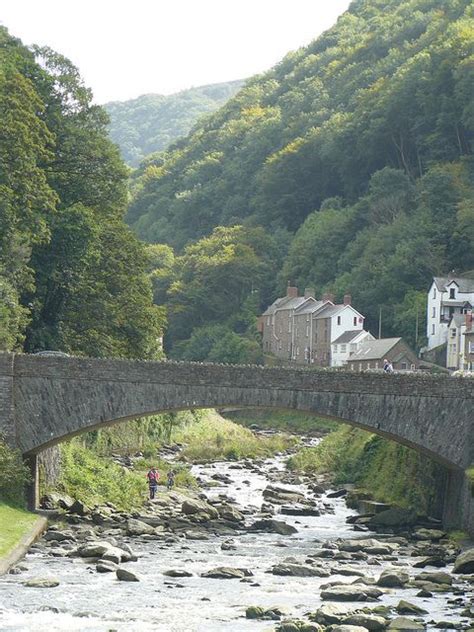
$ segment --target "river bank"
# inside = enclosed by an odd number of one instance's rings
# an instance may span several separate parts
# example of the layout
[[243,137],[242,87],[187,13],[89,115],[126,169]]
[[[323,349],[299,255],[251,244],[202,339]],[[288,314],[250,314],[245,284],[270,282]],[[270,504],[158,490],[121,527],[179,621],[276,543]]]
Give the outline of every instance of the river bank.
[[460,573],[454,572],[459,550],[440,530],[417,526],[374,530],[345,504],[346,489],[332,489],[326,476],[300,476],[285,469],[289,453],[266,459],[196,464],[190,470],[200,485],[200,490],[161,491],[156,501],[147,503],[139,512],[127,513],[108,505],[92,508],[70,507],[56,516],[44,538],[32,548],[19,573],[0,579],[0,623],[4,631],[38,630],[141,630],[213,632],[279,630],[289,632],[328,629],[330,625],[358,624],[358,632],[396,627],[399,616],[410,618],[409,629],[470,629],[474,572],[465,566]]
[[4,574],[26,554],[29,548],[47,529],[47,521],[44,517],[28,512],[24,509],[0,503],[0,575]]

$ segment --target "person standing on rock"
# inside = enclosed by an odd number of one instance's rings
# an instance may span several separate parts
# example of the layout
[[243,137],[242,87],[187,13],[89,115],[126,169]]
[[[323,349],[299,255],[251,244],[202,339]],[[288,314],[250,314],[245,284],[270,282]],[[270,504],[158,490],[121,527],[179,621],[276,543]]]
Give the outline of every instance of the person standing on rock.
[[157,489],[159,476],[160,476],[155,467],[150,467],[150,468],[146,476],[148,481],[149,489],[149,496],[150,500],[154,500]]
[[175,481],[175,473],[172,469],[168,471],[167,476],[167,487],[168,491],[170,491],[174,485]]

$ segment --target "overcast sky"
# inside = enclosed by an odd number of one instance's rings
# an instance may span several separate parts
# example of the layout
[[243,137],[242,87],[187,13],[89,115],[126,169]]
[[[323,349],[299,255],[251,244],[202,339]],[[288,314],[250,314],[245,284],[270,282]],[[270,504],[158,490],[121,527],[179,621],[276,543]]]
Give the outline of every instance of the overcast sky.
[[350,0],[86,0],[72,2],[65,0],[0,0],[0,23],[8,28],[11,34],[21,38],[25,44],[47,45],[70,58],[79,69],[87,85],[92,88],[97,102],[102,103],[112,100],[124,100],[148,93],[170,94],[189,87],[244,78],[268,69],[280,60],[287,52],[307,44],[334,23],[339,15],[348,7]]

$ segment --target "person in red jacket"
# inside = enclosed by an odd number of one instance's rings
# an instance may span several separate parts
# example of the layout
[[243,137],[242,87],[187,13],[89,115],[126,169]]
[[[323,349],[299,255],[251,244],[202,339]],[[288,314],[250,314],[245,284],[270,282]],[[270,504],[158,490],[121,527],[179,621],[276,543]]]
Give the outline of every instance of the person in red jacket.
[[155,497],[158,485],[158,480],[160,476],[158,472],[155,467],[150,467],[148,472],[146,476],[148,481],[149,489],[149,497],[152,501]]

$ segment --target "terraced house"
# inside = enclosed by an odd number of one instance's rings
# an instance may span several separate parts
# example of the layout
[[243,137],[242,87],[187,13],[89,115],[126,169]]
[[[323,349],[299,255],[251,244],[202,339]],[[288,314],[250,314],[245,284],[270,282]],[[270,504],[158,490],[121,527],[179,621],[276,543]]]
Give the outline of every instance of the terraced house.
[[[264,352],[273,355],[282,361],[300,364],[312,364],[323,367],[338,366],[345,364],[351,352],[356,351],[360,343],[371,335],[364,330],[364,317],[351,304],[351,295],[345,295],[343,304],[334,304],[334,295],[326,294],[317,300],[313,288],[307,288],[303,296],[299,296],[297,287],[288,286],[286,296],[277,299],[262,315],[260,322]],[[332,346],[342,335],[352,340],[352,347],[343,342]]]

